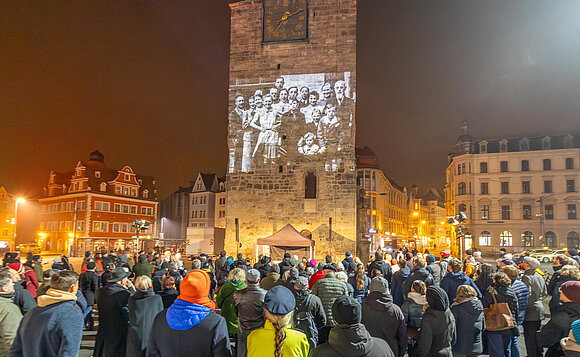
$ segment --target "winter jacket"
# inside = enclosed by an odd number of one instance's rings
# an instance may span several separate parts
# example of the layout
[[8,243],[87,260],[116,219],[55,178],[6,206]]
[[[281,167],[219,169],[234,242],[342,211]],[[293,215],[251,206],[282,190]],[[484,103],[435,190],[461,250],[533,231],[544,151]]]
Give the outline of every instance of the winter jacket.
[[319,280],[324,278],[325,276],[325,274],[323,270],[319,270],[312,275],[309,281],[309,289],[312,289],[313,285]]
[[24,288],[21,284],[15,283],[14,286],[14,293],[8,294],[6,295],[12,297],[13,301],[20,309],[22,314],[24,315],[33,308],[37,306],[37,303],[28,290],[24,289]]
[[546,287],[544,278],[533,269],[527,269],[521,279],[521,280],[529,289],[530,293],[524,319],[526,321],[540,321],[544,319],[544,308],[542,300],[542,297],[546,295]]
[[448,264],[451,259],[452,258],[448,257],[443,259],[436,263],[440,266],[441,270],[440,275],[441,273],[441,280],[446,276],[448,272],[447,269],[448,268]]
[[346,285],[344,282],[337,279],[333,273],[317,281],[313,286],[312,293],[320,298],[324,308],[327,320],[326,326],[334,326],[335,322],[332,313],[332,306],[335,300],[340,296],[348,296],[348,290]]
[[92,271],[85,271],[84,273],[80,274],[79,279],[79,289],[83,294],[86,300],[88,305],[91,306],[95,304],[95,293],[98,288],[98,278],[96,274]]
[[353,259],[352,256],[348,256],[350,257],[346,257],[342,262],[343,267],[344,266],[345,271],[349,272],[349,268],[350,266],[350,270],[355,271],[356,269],[356,264]]
[[317,328],[320,329],[326,325],[327,320],[325,311],[322,303],[319,297],[315,296],[308,290],[294,290],[294,295],[296,302],[296,309],[295,313],[306,311],[310,313]]
[[217,305],[221,310],[221,314],[226,320],[227,325],[228,329],[228,333],[232,335],[237,333],[238,329],[238,321],[236,312],[234,306],[234,293],[241,290],[247,287],[246,281],[242,282],[227,281],[222,287],[218,293],[216,297],[216,301]]
[[483,306],[480,300],[476,298],[471,298],[458,303],[453,303],[450,309],[454,317],[456,324],[457,340],[452,349],[454,354],[471,355],[481,354],[483,351],[482,336],[482,332],[484,328],[484,321]]
[[290,262],[290,258],[284,258],[280,264],[279,263],[280,271],[280,272],[281,277],[284,273],[292,268],[292,263]]
[[362,303],[366,298],[371,280],[367,275],[362,276],[364,280],[363,284],[363,288],[359,290],[357,287],[356,275],[354,273],[350,275],[348,279],[348,283],[353,287],[353,292],[352,296],[360,303]]
[[[569,275],[562,275],[558,274],[556,278],[557,282],[554,282],[554,277],[550,280],[550,284],[548,288],[548,294],[552,296],[549,305],[550,312],[553,313],[560,307],[562,303],[560,299],[560,291],[561,285],[568,281],[573,281],[577,279]],[[553,282],[552,290],[551,294],[549,289]]]
[[148,262],[147,260],[142,260],[144,261],[140,261],[133,266],[133,271],[135,275],[135,278],[142,275],[147,275],[145,276],[151,277],[151,275],[155,267]]
[[411,290],[411,285],[415,280],[419,280],[424,281],[427,287],[433,285],[434,281],[433,277],[425,267],[415,266],[411,271],[410,275],[408,276],[403,285],[403,296],[407,296],[407,295]]
[[22,319],[22,314],[20,310],[12,301],[10,297],[6,297],[6,294],[0,294],[0,356],[6,356],[17,334],[17,330]]
[[257,269],[260,273],[261,279],[264,279],[268,274],[271,267],[272,266],[268,263],[266,264],[260,265]]
[[331,329],[329,336],[328,342],[320,345],[312,351],[309,357],[395,357],[395,355],[386,341],[376,337],[372,337],[362,323],[350,325],[342,324]]
[[449,304],[445,292],[439,288],[429,288],[434,290],[427,290],[428,295],[433,291],[437,291],[433,300],[428,300],[430,306],[426,309],[422,319],[419,338],[417,344],[417,348],[421,357],[429,356],[438,357],[452,357],[453,355],[451,346],[455,344],[456,338],[455,320],[449,308]]
[[[187,357],[191,356],[202,357],[231,356],[230,342],[225,318],[215,313],[208,307],[177,299],[171,307],[160,312],[155,318],[148,343],[147,357]],[[195,343],[183,343],[183,341],[195,341]]]
[[261,289],[267,290],[271,289],[274,285],[275,286],[280,278],[280,274],[279,274],[275,272],[268,272],[266,278],[262,279],[259,284]]
[[430,272],[433,277],[433,283],[435,286],[439,286],[442,278],[441,275],[441,269],[440,265],[439,265],[434,262],[427,266],[427,270]]
[[457,292],[457,288],[461,285],[467,285],[473,287],[476,291],[480,299],[482,297],[480,290],[474,282],[470,277],[466,276],[464,272],[451,272],[446,275],[441,282],[440,286],[447,294],[450,301],[452,301],[455,299]]
[[402,306],[405,299],[406,298],[403,293],[403,285],[405,281],[410,274],[411,270],[407,267],[401,269],[394,273],[392,277],[391,290],[391,295],[392,293],[394,303],[398,305],[398,306]]
[[43,269],[41,264],[36,263],[32,263],[31,267],[34,271],[37,277],[37,280],[40,284],[43,280]]
[[277,285],[282,285],[284,286],[291,291],[295,290],[294,289],[294,286],[296,281],[299,276],[299,272],[298,269],[291,269],[290,268],[288,277],[286,281],[284,282],[281,280],[278,281]]
[[517,321],[518,325],[520,325],[524,322],[525,313],[528,301],[529,293],[528,287],[518,279],[514,279],[516,280],[512,280],[512,284],[511,287],[515,294],[518,300],[518,308],[519,312],[518,314]]
[[9,352],[8,357],[77,357],[81,345],[84,317],[77,308],[72,294],[56,291],[57,297],[50,297],[46,295],[39,299],[40,306],[35,307],[26,314],[20,323],[16,337]]
[[156,293],[161,297],[164,309],[170,307],[178,296],[179,294],[175,288],[170,288],[172,289],[168,289],[162,290],[163,291]]
[[425,296],[415,292],[410,292],[407,299],[406,299],[401,308],[404,318],[405,322],[409,328],[420,328],[422,319],[424,312],[424,307],[427,303]]
[[134,291],[116,283],[109,283],[108,285],[97,290],[95,298],[99,312],[99,326],[95,341],[95,348],[94,357],[121,357],[126,355],[127,335],[129,324],[129,318],[128,303],[129,297]]
[[245,356],[247,352],[247,336],[254,330],[263,327],[265,320],[263,310],[263,303],[265,295],[267,291],[261,288],[256,284],[251,284],[244,289],[234,293],[234,305],[238,318],[237,346],[236,347],[238,356]]
[[[247,357],[255,357],[274,356],[275,344],[275,337],[276,331],[272,323],[268,320],[266,320],[264,327],[251,332],[247,340]],[[286,336],[282,350],[284,357],[304,357],[308,356],[309,350],[309,344],[305,334],[299,331],[291,329],[289,324],[284,328]]]
[[37,298],[37,290],[40,284],[39,284],[35,271],[31,267],[25,266],[24,267],[24,271],[25,271],[23,283],[24,287],[28,290],[33,298]]
[[151,277],[153,286],[153,291],[158,292],[162,291],[162,283],[163,277],[167,275],[168,274],[168,270],[166,269],[162,269],[154,272],[153,273]]
[[127,335],[127,356],[145,357],[147,345],[155,317],[159,312],[163,310],[163,305],[161,297],[155,294],[152,289],[147,290],[138,290],[129,297],[128,303],[130,324]]
[[400,357],[404,356],[406,350],[407,340],[407,329],[405,323],[405,319],[401,310],[393,301],[392,296],[376,291],[370,292],[365,302],[362,303],[362,323],[370,334],[371,336],[380,338],[386,341],[391,348],[395,356]]
[[215,273],[218,278],[221,276],[221,272],[224,268],[225,266],[226,258],[225,256],[221,256],[216,260],[215,265]]
[[373,270],[378,269],[376,270],[380,270],[383,275],[383,276],[389,283],[390,284],[391,283],[392,275],[392,271],[391,267],[389,263],[383,260],[373,260],[375,261],[371,262],[368,268],[368,272],[369,278],[371,275]]
[[567,337],[565,337],[560,341],[560,345],[566,357],[580,357],[580,345],[574,341]]
[[545,357],[557,356],[561,355],[562,350],[560,344],[561,339],[568,336],[572,322],[580,318],[580,302],[564,302],[561,308],[555,311],[551,318],[540,330],[537,334],[537,339],[539,347],[548,347]]
[[[511,287],[506,287],[502,285],[494,283],[483,294],[481,301],[485,309],[496,302],[499,303],[507,303],[513,318],[514,322],[517,321],[517,317],[519,313],[518,301],[517,297],[515,293]],[[519,336],[519,330],[515,326],[511,331],[514,336]],[[493,297],[491,290],[494,290],[495,298],[495,302]]]

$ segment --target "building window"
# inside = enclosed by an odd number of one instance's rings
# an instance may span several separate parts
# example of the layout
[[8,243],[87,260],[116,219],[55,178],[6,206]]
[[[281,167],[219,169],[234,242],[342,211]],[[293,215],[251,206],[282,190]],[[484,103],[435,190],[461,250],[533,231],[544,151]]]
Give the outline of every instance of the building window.
[[568,148],[566,149],[572,148],[573,144],[573,137],[572,135],[568,135],[564,137],[564,148]]
[[130,181],[130,175],[126,173],[124,176],[125,181]]
[[507,149],[507,140],[504,139],[499,142],[500,148],[500,152],[505,152],[509,151]]
[[466,171],[466,166],[464,162],[463,164],[462,162],[461,167],[462,174],[464,174],[468,171]]
[[205,210],[201,210],[199,216],[201,218],[205,218],[206,216],[206,212]]
[[95,205],[94,207],[95,211],[109,211],[110,207],[110,203],[108,202],[95,201]]
[[547,136],[542,139],[542,150],[549,150],[550,148],[550,144],[551,138]]
[[549,247],[556,247],[556,235],[554,232],[550,231],[549,231],[545,233],[545,245]]
[[93,224],[93,231],[96,232],[108,232],[108,222],[94,221]]
[[522,181],[522,193],[530,193],[530,181]]
[[521,163],[521,171],[529,171],[529,161],[527,160],[522,160]]
[[192,211],[192,218],[197,218],[198,216],[198,211]]
[[313,173],[308,173],[305,178],[305,199],[316,199],[317,193],[316,195],[317,187],[317,178],[315,174]]
[[123,213],[129,213],[129,205],[124,205],[122,206],[123,210]]
[[523,215],[523,219],[526,220],[531,220],[532,218],[532,210],[531,205],[523,205],[522,207]]
[[458,182],[458,187],[457,194],[460,195],[465,195],[466,193],[466,186],[465,182],[460,182],[459,184]]
[[567,205],[568,219],[577,219],[576,204],[569,204]]
[[522,245],[525,247],[533,247],[534,245],[534,238],[533,233],[529,231],[526,231],[522,233]]
[[95,171],[94,175],[95,173],[95,178],[100,178],[101,176],[101,172],[99,171]]
[[546,170],[551,170],[551,160],[549,159],[544,159],[543,162],[543,170],[548,171]]
[[567,180],[566,182],[567,192],[575,192],[575,180]]
[[491,246],[492,244],[492,236],[490,232],[486,231],[482,231],[480,234],[479,239],[479,245],[482,246]]
[[487,142],[485,141],[483,141],[479,143],[479,145],[480,153],[483,154],[487,153]]
[[500,233],[500,246],[512,246],[513,242],[512,241],[512,236],[511,232],[507,231],[502,231],[504,232]]
[[552,181],[550,180],[545,180],[544,183],[544,193],[552,193]]
[[131,196],[135,196],[134,197],[138,196],[137,189],[135,188],[131,188]]
[[486,182],[481,182],[481,194],[487,194],[489,193],[488,188],[488,183]]
[[120,223],[113,223],[112,228],[112,232],[117,233],[121,232],[120,231]]
[[136,214],[137,212],[137,206],[133,205],[131,205],[130,208],[130,213],[132,214]]
[[501,182],[501,194],[509,194],[509,182]]
[[82,200],[84,201],[78,201],[77,204],[77,209],[80,210],[85,210],[86,208],[86,201]]
[[510,220],[510,206],[508,205],[502,205],[501,208],[501,214],[502,220]]
[[529,149],[529,142],[528,138],[522,138],[519,143],[519,147],[520,151],[528,151]]
[[115,203],[114,206],[114,212],[116,212],[120,213],[121,211],[121,204]]
[[574,169],[574,162],[573,158],[566,158],[566,169]]
[[506,161],[501,161],[500,164],[500,171],[503,172],[508,172],[508,162]]
[[143,193],[143,198],[149,198],[149,192],[148,190],[144,190]]
[[545,219],[548,220],[553,220],[554,218],[554,206],[551,204],[547,204],[545,205],[544,206],[544,211]]
[[481,219],[484,220],[489,220],[489,205],[482,205],[481,208]]
[[[153,208],[151,207],[141,207],[141,214],[144,215],[153,215]],[[197,217],[192,217],[195,218]]]
[[487,163],[488,162],[481,162],[480,165],[480,173],[486,173],[488,172]]

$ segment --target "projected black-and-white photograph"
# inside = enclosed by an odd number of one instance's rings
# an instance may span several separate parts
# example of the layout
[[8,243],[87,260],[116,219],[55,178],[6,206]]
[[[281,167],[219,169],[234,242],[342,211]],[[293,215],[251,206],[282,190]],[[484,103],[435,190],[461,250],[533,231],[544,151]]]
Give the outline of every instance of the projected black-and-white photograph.
[[316,157],[322,155],[329,159],[327,169],[334,170],[340,165],[340,152],[346,148],[352,149],[354,145],[354,125],[355,93],[349,71],[341,73],[327,73],[292,75],[284,75],[259,83],[239,84],[230,86],[229,142],[229,173],[248,172],[254,169],[256,165],[289,163],[300,157]]

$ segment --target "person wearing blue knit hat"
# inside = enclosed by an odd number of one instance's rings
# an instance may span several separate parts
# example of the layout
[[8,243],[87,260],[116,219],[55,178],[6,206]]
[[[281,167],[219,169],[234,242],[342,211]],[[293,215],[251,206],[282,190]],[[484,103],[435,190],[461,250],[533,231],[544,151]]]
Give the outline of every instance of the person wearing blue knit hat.
[[575,321],[571,325],[571,329],[569,333],[568,337],[561,339],[560,344],[561,347],[566,356],[571,357],[571,356],[576,357],[580,357],[580,344],[576,341],[580,341],[580,319]]

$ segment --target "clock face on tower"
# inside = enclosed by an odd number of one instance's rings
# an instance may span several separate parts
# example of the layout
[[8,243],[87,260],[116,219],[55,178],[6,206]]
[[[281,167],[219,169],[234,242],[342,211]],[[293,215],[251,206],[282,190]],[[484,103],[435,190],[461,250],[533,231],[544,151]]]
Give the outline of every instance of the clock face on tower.
[[265,42],[274,42],[306,39],[308,35],[307,29],[308,17],[307,0],[264,0],[263,40]]

